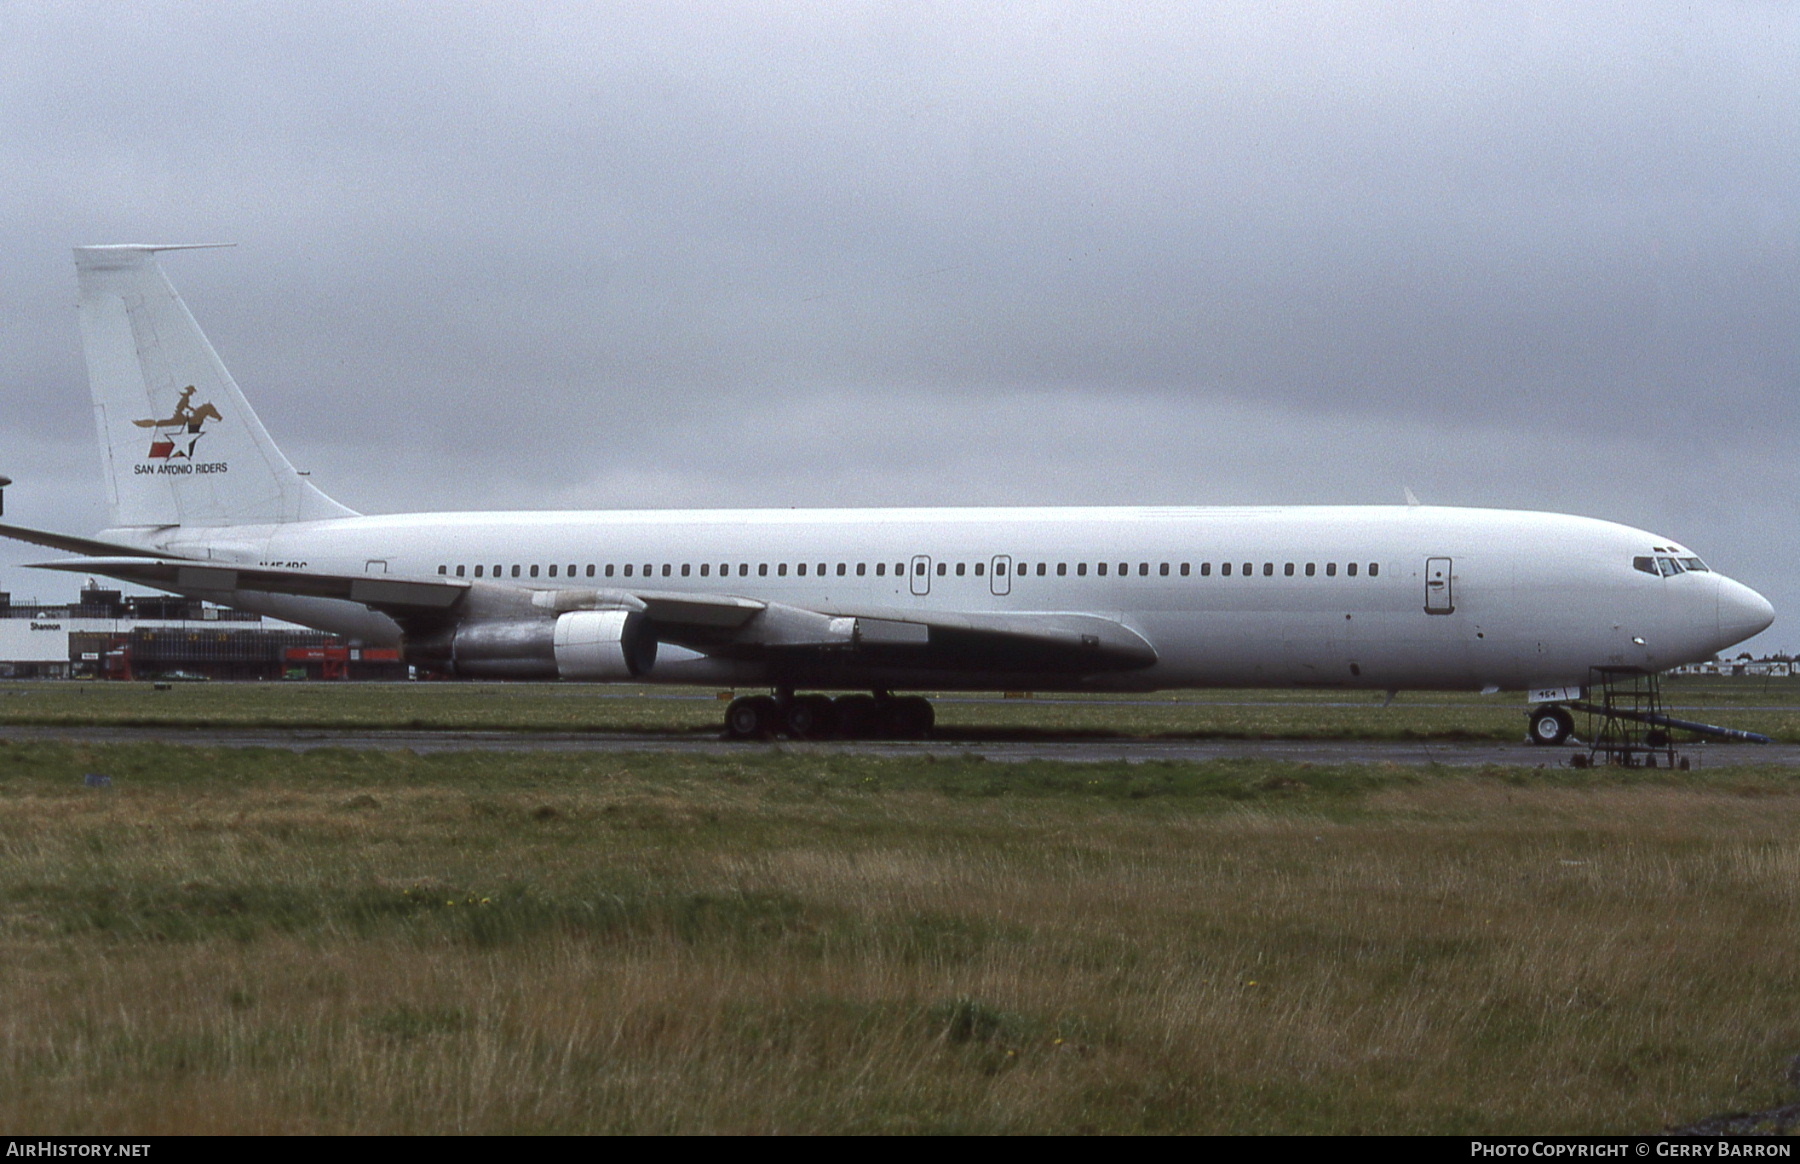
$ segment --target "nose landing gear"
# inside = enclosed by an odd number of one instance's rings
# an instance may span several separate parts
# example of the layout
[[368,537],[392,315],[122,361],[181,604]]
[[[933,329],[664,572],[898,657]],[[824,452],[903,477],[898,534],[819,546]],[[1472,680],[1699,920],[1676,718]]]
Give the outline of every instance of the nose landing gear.
[[1572,733],[1574,725],[1573,717],[1567,708],[1557,705],[1543,705],[1530,712],[1529,727],[1529,736],[1532,743],[1543,746],[1555,746],[1563,744]]

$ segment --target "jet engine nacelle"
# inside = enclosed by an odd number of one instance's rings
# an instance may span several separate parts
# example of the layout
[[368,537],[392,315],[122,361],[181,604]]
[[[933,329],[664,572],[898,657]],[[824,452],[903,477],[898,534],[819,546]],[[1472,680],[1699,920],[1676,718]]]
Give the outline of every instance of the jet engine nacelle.
[[564,613],[553,619],[485,619],[467,622],[431,638],[407,642],[406,659],[465,678],[619,681],[643,677],[653,669],[659,643],[642,612],[622,610],[578,610]]
[[648,674],[655,665],[658,642],[643,612],[622,610],[569,611],[557,618],[554,625],[553,646],[555,663],[559,677],[566,680],[610,681],[637,678]]

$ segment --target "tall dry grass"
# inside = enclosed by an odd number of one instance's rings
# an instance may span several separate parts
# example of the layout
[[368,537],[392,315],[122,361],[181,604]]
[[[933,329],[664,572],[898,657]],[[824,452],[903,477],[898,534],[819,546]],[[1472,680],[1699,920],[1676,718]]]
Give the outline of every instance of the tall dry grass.
[[[848,760],[277,755],[44,747],[0,749],[0,1122],[20,1132],[1595,1131],[1641,1131],[1785,1098],[1785,1061],[1799,1050],[1800,797],[1786,774],[1743,772],[1571,783],[1559,773],[1309,769],[1237,764],[1128,769]],[[111,790],[82,789],[78,770],[98,764],[117,774]]]

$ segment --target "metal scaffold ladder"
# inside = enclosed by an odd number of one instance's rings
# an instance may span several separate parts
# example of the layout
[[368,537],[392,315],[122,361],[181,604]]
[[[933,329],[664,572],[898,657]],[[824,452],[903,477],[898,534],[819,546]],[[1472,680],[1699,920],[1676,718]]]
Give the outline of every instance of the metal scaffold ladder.
[[1591,667],[1587,691],[1599,701],[1571,703],[1571,708],[1587,713],[1590,744],[1585,760],[1587,765],[1605,764],[1614,766],[1690,768],[1690,760],[1676,751],[1671,732],[1678,730],[1706,736],[1762,744],[1772,743],[1770,736],[1668,716],[1663,706],[1659,674],[1628,667]]

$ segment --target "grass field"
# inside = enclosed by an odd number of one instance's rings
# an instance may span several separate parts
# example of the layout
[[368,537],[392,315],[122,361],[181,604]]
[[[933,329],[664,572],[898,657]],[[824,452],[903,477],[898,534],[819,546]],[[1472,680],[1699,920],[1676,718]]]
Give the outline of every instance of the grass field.
[[[174,684],[160,692],[148,683],[0,682],[0,725],[112,724],[141,726],[346,729],[505,730],[511,731],[719,733],[724,706],[711,690],[578,685],[463,683],[365,684],[292,683]],[[1525,705],[1517,693],[1491,696],[1405,692],[1387,707],[1379,694],[1360,692],[1222,690],[1122,697],[1047,697],[1025,700],[942,696],[937,702],[939,737],[950,739],[1064,736],[1167,738],[1245,738],[1517,741],[1523,738]],[[1666,681],[1665,698],[1678,714],[1800,742],[1800,679],[1700,679]]]
[[1793,1099],[1786,1069],[1800,1042],[1800,784],[1792,771],[1731,767],[1691,773],[1304,767],[1245,761],[1174,765],[995,764],[751,751],[740,757],[366,753],[0,743],[0,1119],[12,1133],[372,1132],[1638,1132]]

